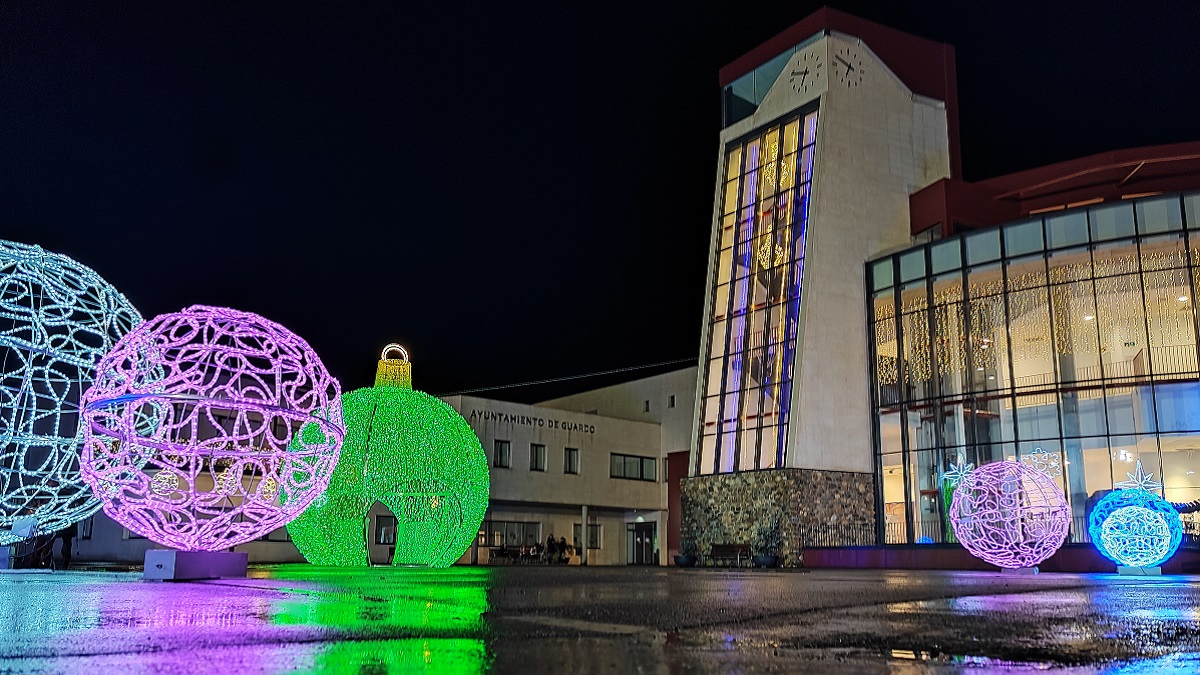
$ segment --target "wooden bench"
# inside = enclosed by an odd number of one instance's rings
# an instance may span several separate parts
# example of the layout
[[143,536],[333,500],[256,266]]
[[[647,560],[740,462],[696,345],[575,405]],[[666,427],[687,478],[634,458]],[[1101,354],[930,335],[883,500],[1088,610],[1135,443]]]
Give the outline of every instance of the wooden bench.
[[708,566],[713,566],[723,561],[727,565],[731,562],[736,566],[741,567],[744,563],[749,564],[751,560],[751,546],[748,544],[713,544],[707,559]]

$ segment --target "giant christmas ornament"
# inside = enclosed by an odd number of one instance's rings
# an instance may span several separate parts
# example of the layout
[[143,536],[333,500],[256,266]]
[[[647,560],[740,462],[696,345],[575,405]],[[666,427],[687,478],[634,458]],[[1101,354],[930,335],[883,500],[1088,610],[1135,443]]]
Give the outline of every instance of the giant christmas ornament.
[[[448,566],[458,560],[475,539],[487,507],[490,481],[486,456],[472,428],[452,407],[438,399],[411,388],[411,365],[402,347],[389,344],[381,358],[374,387],[359,389],[342,396],[347,431],[342,454],[327,491],[288,527],[294,543],[309,562],[320,565],[369,566],[367,519],[369,510],[376,501],[386,506],[396,518],[394,565]],[[386,358],[394,350],[403,356],[399,359]]]
[[68,257],[44,251],[39,247],[0,240],[0,465],[0,546],[14,542],[10,530],[17,518],[36,518],[36,534],[46,534],[66,527],[93,514],[101,505],[80,477],[78,408],[81,392],[91,384],[95,363],[127,332],[142,319],[127,299],[93,271]]
[[1070,512],[1064,493],[1049,476],[1021,462],[1005,461],[982,466],[968,473],[955,489],[950,514],[955,536],[971,554],[996,566],[1013,569],[1037,565],[1055,552],[1065,541],[1070,520]]
[[83,476],[101,498],[106,513],[129,530],[164,545],[191,551],[216,551],[254,540],[289,522],[325,489],[336,464],[343,434],[338,384],[306,342],[290,331],[253,313],[196,305],[181,312],[156,317],[127,334],[99,364],[94,385],[84,395],[85,442],[82,453]]
[[[1170,503],[1152,492],[1137,487],[1113,491],[1101,499],[1093,509],[1089,518],[1089,533],[1093,543],[1101,554],[1120,565],[1135,567],[1157,567],[1171,558],[1179,547],[1183,535],[1181,515]],[[1139,460],[1138,473],[1142,474]]]

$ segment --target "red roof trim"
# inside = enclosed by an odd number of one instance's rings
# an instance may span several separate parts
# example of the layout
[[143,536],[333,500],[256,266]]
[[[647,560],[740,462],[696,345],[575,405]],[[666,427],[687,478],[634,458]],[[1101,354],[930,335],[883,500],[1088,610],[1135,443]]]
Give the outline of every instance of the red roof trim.
[[836,31],[854,36],[862,40],[914,93],[945,102],[949,129],[951,176],[958,178],[961,174],[955,58],[952,46],[905,33],[828,7],[824,7],[719,70],[719,83],[725,86],[797,44],[818,33]]

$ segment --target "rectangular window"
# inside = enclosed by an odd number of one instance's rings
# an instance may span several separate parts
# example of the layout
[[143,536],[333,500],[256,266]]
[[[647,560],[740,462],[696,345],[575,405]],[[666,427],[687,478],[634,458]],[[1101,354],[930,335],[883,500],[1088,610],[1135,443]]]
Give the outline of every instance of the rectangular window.
[[[588,549],[600,549],[602,540],[602,526],[598,524],[588,524]],[[575,523],[573,527],[573,539],[574,545],[578,550],[582,545],[582,531],[581,524]]]
[[544,444],[530,444],[530,471],[546,472],[546,449]]
[[675,408],[676,406],[676,396],[673,394],[669,396],[668,408]]
[[575,448],[564,448],[564,474],[579,474],[579,450]]
[[[783,400],[782,389],[792,376],[800,308],[801,281],[818,117],[815,107],[758,130],[726,146],[725,176],[717,197],[722,218],[717,224],[709,281],[710,305],[708,336],[701,362],[706,364],[706,401],[694,411],[704,429],[694,470],[697,474],[775,467],[780,449],[774,440],[760,441],[764,415],[786,431],[786,421],[781,410],[763,410],[763,401]],[[875,267],[877,289],[892,285],[891,268]],[[717,411],[723,411],[719,429],[716,424]]]
[[374,544],[379,545],[395,545],[396,541],[396,518],[393,516],[387,516],[381,515],[376,517]]
[[650,412],[650,403],[649,399],[644,401],[644,406],[643,411],[646,412]]
[[657,480],[656,472],[657,464],[656,458],[612,453],[610,457],[610,477],[617,478],[649,481],[653,482]]
[[290,542],[291,538],[286,528],[284,527],[280,527],[268,533],[260,538],[259,541],[278,542]]
[[521,522],[494,520],[484,520],[480,527],[478,538],[478,545],[482,547],[497,548],[518,548],[522,546],[532,546],[540,542],[541,526],[540,522]]
[[511,443],[506,440],[494,440],[493,466],[500,468],[510,468],[511,464]]
[[79,523],[79,540],[90,540],[92,537],[94,522],[94,516],[92,516]]

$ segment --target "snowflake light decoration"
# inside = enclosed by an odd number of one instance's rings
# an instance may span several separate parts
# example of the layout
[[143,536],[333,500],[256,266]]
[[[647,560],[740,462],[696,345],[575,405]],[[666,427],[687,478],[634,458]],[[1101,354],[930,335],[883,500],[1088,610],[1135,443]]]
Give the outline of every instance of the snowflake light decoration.
[[1032,452],[1023,456],[1021,461],[1036,470],[1040,471],[1053,478],[1062,476],[1062,470],[1060,457],[1058,453],[1050,453],[1040,447],[1036,447]]
[[957,464],[952,464],[948,465],[948,469],[942,474],[942,480],[952,486],[961,483],[974,468],[974,463],[966,463],[962,453],[957,453]]
[[10,531],[17,518],[35,517],[38,536],[60,530],[93,514],[101,504],[80,476],[78,406],[82,391],[91,384],[95,364],[127,332],[142,320],[130,302],[96,273],[68,257],[28,245],[0,240],[0,547],[17,541]]
[[288,526],[292,540],[308,561],[317,565],[365,566],[370,564],[362,523],[376,500],[392,511],[397,527],[393,564],[446,567],[458,560],[474,541],[488,505],[490,479],[487,458],[473,429],[451,406],[431,396],[411,389],[411,366],[404,351],[404,359],[387,359],[387,353],[399,345],[388,345],[379,364],[375,386],[356,390],[342,397],[347,431],[342,454],[327,492]]
[[1089,533],[1094,545],[1101,554],[1119,564],[1134,567],[1156,567],[1167,561],[1178,549],[1183,535],[1182,520],[1177,510],[1168,502],[1154,493],[1139,488],[1115,490],[1100,500],[1093,509],[1089,519]]
[[1149,491],[1160,490],[1163,488],[1163,483],[1152,480],[1153,474],[1144,472],[1140,459],[1137,459],[1135,473],[1127,473],[1129,480],[1114,483],[1114,488],[1121,489],[1137,489]]
[[950,518],[956,536],[966,549],[976,557],[1001,568],[1018,568],[1034,566],[1048,558],[1064,543],[1070,520],[1070,512],[1064,493],[1050,477],[1020,462],[1004,461],[982,466],[970,473],[956,489],[950,511]]
[[98,365],[95,383],[83,396],[84,445],[81,455],[83,477],[103,499],[105,512],[128,529],[161,544],[185,550],[219,551],[258,538],[290,521],[324,490],[336,464],[343,434],[338,384],[306,342],[290,331],[253,313],[196,305],[181,312],[158,316],[128,333]]

